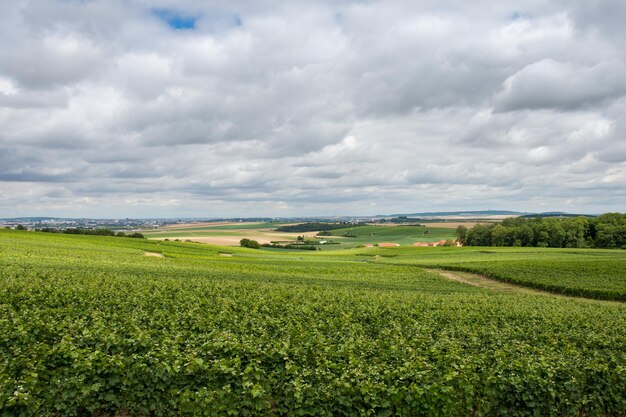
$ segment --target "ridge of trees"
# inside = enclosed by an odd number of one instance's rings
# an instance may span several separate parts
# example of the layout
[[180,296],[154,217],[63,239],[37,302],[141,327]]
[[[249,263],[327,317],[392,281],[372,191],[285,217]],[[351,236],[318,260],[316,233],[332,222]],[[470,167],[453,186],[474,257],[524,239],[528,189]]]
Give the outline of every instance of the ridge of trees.
[[468,229],[462,225],[457,227],[456,234],[458,241],[465,246],[518,246],[541,247],[570,248],[619,248],[626,249],[626,213],[606,213],[594,218],[585,217],[567,218],[510,218],[496,224],[478,224],[471,229]]
[[36,229],[36,231],[43,232],[51,233],[70,234],[91,235],[104,236],[123,237],[132,238],[144,238],[144,235],[138,232],[127,234],[122,231],[116,233],[115,231],[108,229],[93,229],[71,228],[63,229],[49,228],[45,227],[45,228]]
[[327,222],[309,222],[293,225],[287,225],[276,228],[276,231],[283,232],[290,232],[297,233],[315,231],[326,231],[344,228],[349,227],[362,226],[367,224],[365,223],[343,222],[335,222],[331,223]]

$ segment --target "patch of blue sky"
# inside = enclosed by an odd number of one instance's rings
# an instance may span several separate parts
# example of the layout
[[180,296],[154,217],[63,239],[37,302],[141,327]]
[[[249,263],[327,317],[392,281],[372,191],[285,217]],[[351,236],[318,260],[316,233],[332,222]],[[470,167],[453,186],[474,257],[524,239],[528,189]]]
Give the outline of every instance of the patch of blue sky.
[[167,9],[153,9],[152,13],[157,17],[169,25],[172,29],[177,30],[186,30],[195,29],[198,18],[197,16],[185,15],[173,10]]

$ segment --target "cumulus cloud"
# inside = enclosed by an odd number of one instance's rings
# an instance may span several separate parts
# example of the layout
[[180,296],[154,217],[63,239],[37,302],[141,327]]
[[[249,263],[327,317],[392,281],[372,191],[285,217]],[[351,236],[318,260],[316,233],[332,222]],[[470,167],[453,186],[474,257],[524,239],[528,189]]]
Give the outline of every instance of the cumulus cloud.
[[601,62],[589,67],[583,67],[550,59],[544,59],[527,66],[510,77],[504,82],[502,90],[496,94],[494,99],[495,109],[502,111],[542,108],[559,108],[565,110],[598,105],[603,101],[617,98],[626,94],[626,80],[623,76],[626,72],[626,64],[622,62]]
[[155,0],[116,0],[105,2],[43,0],[36,2],[4,2],[0,22],[0,216],[47,214],[94,216],[215,216],[365,214],[447,209],[476,209],[563,210],[585,212],[624,210],[626,157],[626,52],[622,22],[626,12],[619,2],[604,0],[599,3],[539,0],[506,2],[411,2],[400,0],[365,2],[206,2]]

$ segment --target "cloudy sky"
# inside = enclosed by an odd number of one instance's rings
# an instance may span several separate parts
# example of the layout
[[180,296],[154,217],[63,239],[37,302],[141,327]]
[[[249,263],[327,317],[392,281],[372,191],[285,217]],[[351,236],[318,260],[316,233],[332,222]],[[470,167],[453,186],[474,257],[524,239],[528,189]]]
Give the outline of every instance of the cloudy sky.
[[0,0],[0,213],[1,217],[42,215],[102,217],[359,215],[437,210],[495,209],[584,212],[626,211],[626,3],[622,0],[567,0],[297,1]]

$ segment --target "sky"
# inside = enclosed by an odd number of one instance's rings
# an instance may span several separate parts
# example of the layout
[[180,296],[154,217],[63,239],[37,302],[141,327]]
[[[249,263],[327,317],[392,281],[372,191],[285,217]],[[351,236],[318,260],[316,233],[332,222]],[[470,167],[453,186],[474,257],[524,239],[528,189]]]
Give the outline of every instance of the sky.
[[587,213],[626,211],[626,24],[626,3],[622,0],[512,0],[336,1],[59,0],[0,0],[0,217],[35,216],[91,217],[219,217],[356,215],[490,209]]

